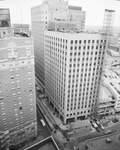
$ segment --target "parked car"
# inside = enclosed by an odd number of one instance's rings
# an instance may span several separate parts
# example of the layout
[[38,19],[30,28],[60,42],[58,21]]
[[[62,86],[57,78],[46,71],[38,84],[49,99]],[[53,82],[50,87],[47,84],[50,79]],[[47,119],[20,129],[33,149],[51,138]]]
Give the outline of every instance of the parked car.
[[99,127],[98,126],[95,122],[92,122],[92,126],[95,128]]
[[116,118],[114,119],[113,120],[114,123],[119,122],[119,119]]
[[100,132],[100,131],[99,127],[96,127],[96,131],[99,132]]
[[104,130],[104,126],[103,128],[102,124],[100,124],[100,128],[103,130]]
[[108,134],[112,133],[112,130],[107,130],[103,133]]

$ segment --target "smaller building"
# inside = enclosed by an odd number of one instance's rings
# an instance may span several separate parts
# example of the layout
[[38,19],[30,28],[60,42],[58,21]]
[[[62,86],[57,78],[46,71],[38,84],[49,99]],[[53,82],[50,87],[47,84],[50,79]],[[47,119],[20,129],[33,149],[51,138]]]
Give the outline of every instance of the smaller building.
[[85,20],[86,12],[82,10],[82,7],[76,6],[70,6],[69,4],[68,9],[68,14],[67,18],[68,20],[76,23],[76,28],[81,31],[83,31],[83,30],[85,26]]
[[66,30],[70,31],[68,30],[74,30],[72,31],[76,30],[76,23],[74,22],[60,20],[57,20],[53,21],[49,21],[48,24],[48,30],[55,31]]
[[7,38],[5,37],[9,38],[7,37],[13,37],[14,36],[14,32],[13,28],[9,27],[4,27],[6,28],[0,28],[0,38]]
[[91,139],[86,141],[86,146],[88,150],[120,150],[120,132],[116,132],[118,133],[115,133],[103,136],[96,138]]
[[101,86],[99,94],[98,112],[99,115],[112,114],[116,113],[114,112],[119,112],[120,110],[120,89],[119,91],[120,87],[120,78],[119,73],[115,72],[117,71],[108,70],[110,69],[105,69],[105,73],[104,71],[103,76],[102,78],[103,82],[102,81]]
[[88,120],[83,120],[79,121],[81,120],[75,122],[71,124],[70,130],[72,131],[68,132],[69,136],[71,134],[78,133],[89,132],[91,129],[91,124],[89,120],[87,119]]
[[0,27],[11,27],[10,14],[10,9],[6,8],[0,8]]
[[53,137],[51,136],[47,138],[29,147],[24,150],[60,150],[57,145]]
[[14,32],[15,33],[25,33],[29,35],[30,34],[29,25],[30,24],[13,24]]

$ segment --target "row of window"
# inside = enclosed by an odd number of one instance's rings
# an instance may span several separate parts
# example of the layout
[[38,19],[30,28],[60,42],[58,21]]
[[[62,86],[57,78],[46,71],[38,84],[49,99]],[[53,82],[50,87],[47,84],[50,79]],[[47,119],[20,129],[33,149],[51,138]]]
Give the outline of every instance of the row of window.
[[84,44],[87,43],[104,43],[102,42],[106,43],[106,40],[73,40],[75,41],[71,40],[71,44],[76,43],[74,44],[81,43],[79,44],[84,43]]

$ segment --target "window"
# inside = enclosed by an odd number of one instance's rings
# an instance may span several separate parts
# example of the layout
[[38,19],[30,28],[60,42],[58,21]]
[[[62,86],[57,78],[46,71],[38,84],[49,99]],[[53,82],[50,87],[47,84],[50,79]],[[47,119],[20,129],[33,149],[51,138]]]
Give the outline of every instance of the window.
[[22,107],[19,107],[19,110],[22,110]]

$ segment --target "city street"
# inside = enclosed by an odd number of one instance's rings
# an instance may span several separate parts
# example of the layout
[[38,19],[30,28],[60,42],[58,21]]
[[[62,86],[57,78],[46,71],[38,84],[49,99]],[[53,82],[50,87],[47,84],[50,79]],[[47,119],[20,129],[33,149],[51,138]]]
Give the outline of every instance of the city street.
[[[41,130],[42,131],[42,135],[44,139],[45,138],[51,135],[51,132],[47,124],[47,122],[46,122],[38,108],[37,109],[37,120],[38,126],[38,130]],[[43,119],[45,121],[46,125],[46,126],[43,127],[42,122],[41,124],[40,119]]]

